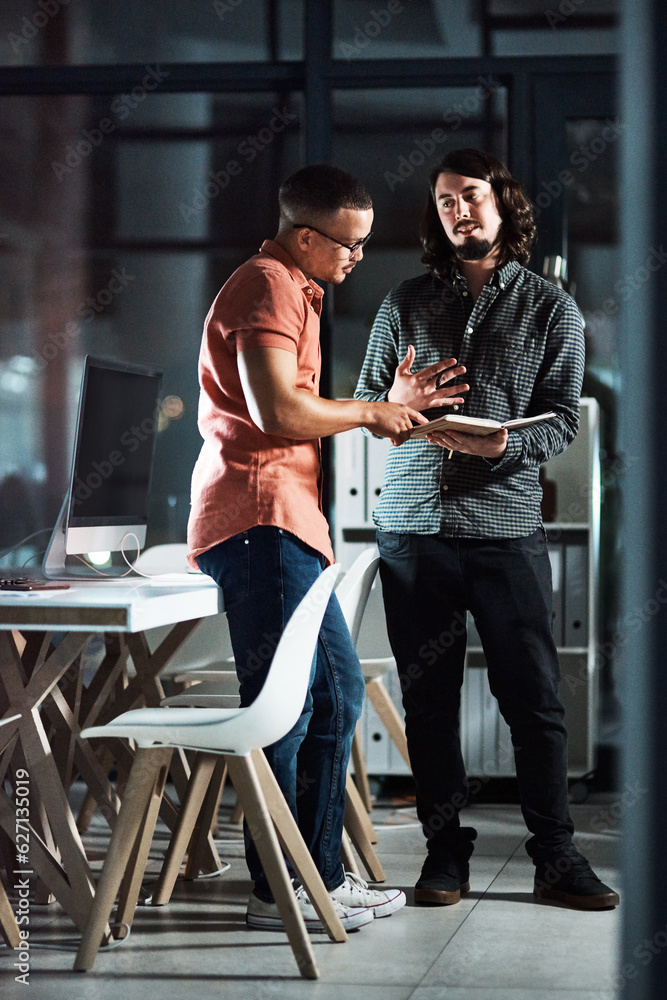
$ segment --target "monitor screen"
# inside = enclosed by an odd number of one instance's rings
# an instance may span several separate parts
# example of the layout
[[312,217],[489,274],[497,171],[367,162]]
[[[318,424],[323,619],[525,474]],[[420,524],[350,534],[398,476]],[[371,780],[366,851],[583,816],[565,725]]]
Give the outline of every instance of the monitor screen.
[[159,397],[162,372],[156,368],[88,357],[85,362],[81,391],[66,524],[66,553],[71,554],[106,550],[117,551],[128,534],[135,534],[141,547],[145,540],[151,473],[157,428]]

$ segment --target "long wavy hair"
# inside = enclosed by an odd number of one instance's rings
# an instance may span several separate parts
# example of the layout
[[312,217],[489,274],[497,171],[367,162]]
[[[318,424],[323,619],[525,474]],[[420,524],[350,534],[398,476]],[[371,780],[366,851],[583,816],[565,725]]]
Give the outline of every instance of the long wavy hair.
[[498,199],[499,211],[502,220],[498,236],[498,268],[513,259],[523,264],[528,261],[536,233],[532,207],[519,183],[513,179],[506,166],[493,155],[474,148],[465,148],[449,152],[432,171],[429,179],[430,193],[423,212],[420,228],[420,237],[423,249],[422,261],[432,274],[442,279],[449,275],[457,252],[447,237],[438,214],[435,198],[435,187],[439,176],[446,172],[483,180],[490,183]]

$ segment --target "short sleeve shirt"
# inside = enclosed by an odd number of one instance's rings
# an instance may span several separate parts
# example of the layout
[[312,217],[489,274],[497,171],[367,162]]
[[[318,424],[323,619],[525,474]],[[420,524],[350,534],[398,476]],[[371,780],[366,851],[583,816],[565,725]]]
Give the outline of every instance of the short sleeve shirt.
[[258,525],[273,525],[288,531],[334,562],[328,524],[322,510],[322,474],[320,440],[293,440],[262,432],[250,417],[238,372],[237,353],[250,348],[269,347],[288,351],[297,357],[297,386],[318,395],[321,364],[319,330],[323,291],[317,283],[307,279],[286,251],[276,241],[265,241],[259,252],[235,271],[219,292],[206,319],[199,361],[200,396],[198,426],[204,442],[192,475],[191,510],[188,526],[189,561],[194,567],[196,556],[233,536]]

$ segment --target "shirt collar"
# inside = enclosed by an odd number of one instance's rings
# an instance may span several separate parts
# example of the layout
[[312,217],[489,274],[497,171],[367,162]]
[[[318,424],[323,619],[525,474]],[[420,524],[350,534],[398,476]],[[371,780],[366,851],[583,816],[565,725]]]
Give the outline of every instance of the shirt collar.
[[[488,284],[494,287],[499,287],[502,291],[507,286],[520,271],[520,264],[515,260],[511,260],[502,267],[493,272]],[[452,267],[451,280],[455,288],[463,288],[468,286],[465,278],[454,264]]]
[[519,272],[520,266],[516,260],[511,260],[501,268],[495,271],[492,277],[491,283],[497,286],[502,290],[506,287]]
[[295,262],[291,256],[280,244],[273,240],[268,239],[263,242],[259,250],[260,253],[265,253],[273,257],[285,266],[297,284],[303,289],[309,288],[312,289],[315,298],[321,298],[324,293],[322,288],[316,281],[307,279],[305,275]]

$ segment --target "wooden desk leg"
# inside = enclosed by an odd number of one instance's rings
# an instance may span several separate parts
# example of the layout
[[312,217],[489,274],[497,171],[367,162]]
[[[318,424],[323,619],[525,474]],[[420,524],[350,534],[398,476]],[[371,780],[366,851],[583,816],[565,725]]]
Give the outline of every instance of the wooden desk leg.
[[[72,894],[68,911],[77,926],[81,929],[85,923],[93,894],[92,878],[86,857],[41,718],[40,706],[79,654],[91,637],[85,633],[69,633],[58,647],[47,656],[45,641],[26,686],[26,676],[15,641],[7,632],[0,632],[0,677],[12,709],[21,715],[18,725],[19,738],[30,785],[30,809],[34,816],[39,816],[41,810],[48,818],[48,827],[60,854]],[[13,831],[3,822],[4,829],[13,837]]]

